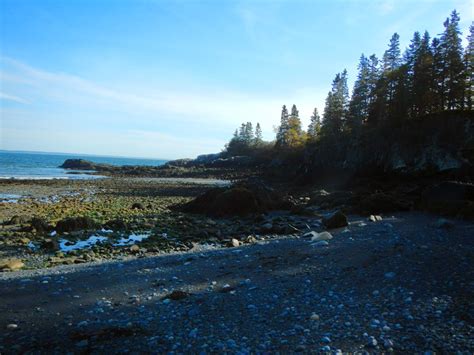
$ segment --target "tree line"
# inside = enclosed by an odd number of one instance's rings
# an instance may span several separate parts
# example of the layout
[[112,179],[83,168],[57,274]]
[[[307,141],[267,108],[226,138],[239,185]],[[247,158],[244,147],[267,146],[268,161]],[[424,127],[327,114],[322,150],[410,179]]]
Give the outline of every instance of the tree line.
[[[444,23],[444,31],[437,37],[432,38],[428,32],[415,32],[408,47],[402,54],[398,34],[394,33],[381,59],[374,54],[367,56],[362,54],[359,61],[357,77],[350,97],[347,81],[347,69],[336,75],[325,102],[322,121],[315,107],[307,131],[303,130],[297,107],[293,105],[290,112],[283,104],[279,125],[274,143],[276,149],[292,148],[326,139],[332,140],[344,137],[356,137],[367,127],[375,127],[388,124],[402,124],[407,120],[419,118],[434,113],[455,110],[472,110],[474,98],[474,25],[470,26],[466,49],[462,45],[462,35],[459,27],[460,15],[454,10]],[[240,127],[226,147],[227,152],[239,153],[243,150],[268,144],[263,142],[261,129],[258,122],[254,133],[251,121]]]

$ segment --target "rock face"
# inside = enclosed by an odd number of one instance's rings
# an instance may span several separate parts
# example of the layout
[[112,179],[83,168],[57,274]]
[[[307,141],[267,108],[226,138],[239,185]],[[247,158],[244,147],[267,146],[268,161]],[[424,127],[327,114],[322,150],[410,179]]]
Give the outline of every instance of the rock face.
[[64,219],[57,222],[56,227],[56,231],[61,233],[62,232],[70,232],[74,231],[81,230],[93,229],[97,227],[97,224],[89,217],[69,217]]
[[442,173],[457,172],[464,174],[472,174],[474,167],[474,116],[472,112],[460,111],[453,111],[440,114],[435,114],[407,122],[402,126],[377,127],[376,131],[369,129],[362,133],[358,139],[338,142],[338,145],[316,146],[307,150],[305,159],[300,169],[302,173],[315,179],[327,174],[333,176],[348,176],[359,175],[366,176],[376,174],[396,174],[406,176],[431,176]]
[[192,201],[180,207],[180,209],[185,212],[205,214],[215,216],[245,215],[255,213],[260,213],[271,210],[276,210],[280,209],[285,210],[290,209],[293,205],[274,190],[256,179],[252,181],[243,182],[228,188],[216,188],[209,190]]

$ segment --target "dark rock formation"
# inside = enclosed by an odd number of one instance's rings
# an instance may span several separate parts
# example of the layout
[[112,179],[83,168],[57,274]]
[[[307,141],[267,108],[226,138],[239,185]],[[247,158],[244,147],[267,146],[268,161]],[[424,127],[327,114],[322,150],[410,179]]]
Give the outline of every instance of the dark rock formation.
[[344,227],[348,225],[348,221],[346,215],[345,215],[340,211],[338,211],[333,214],[323,219],[322,221],[325,227],[329,229],[339,228]]
[[68,217],[57,222],[56,227],[56,231],[60,233],[65,232],[69,232],[81,230],[88,230],[97,228],[97,224],[94,220],[89,217]]
[[180,207],[182,211],[186,212],[206,214],[216,216],[245,215],[255,213],[260,213],[271,210],[286,209],[290,209],[294,206],[289,200],[284,198],[271,188],[256,179],[251,181],[243,182],[227,188],[216,188],[209,190],[192,201]]

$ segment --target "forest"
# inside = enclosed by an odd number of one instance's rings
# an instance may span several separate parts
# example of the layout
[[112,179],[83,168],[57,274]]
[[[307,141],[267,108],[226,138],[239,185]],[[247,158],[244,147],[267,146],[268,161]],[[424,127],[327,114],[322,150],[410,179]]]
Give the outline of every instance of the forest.
[[330,147],[337,149],[339,145],[347,146],[358,141],[363,137],[378,135],[380,131],[395,127],[402,128],[412,121],[424,120],[447,113],[472,111],[474,96],[474,25],[470,26],[466,47],[462,43],[463,37],[459,27],[460,17],[455,9],[444,23],[444,31],[438,36],[432,38],[428,32],[415,32],[408,47],[402,53],[399,34],[394,33],[390,39],[387,49],[380,58],[373,54],[369,56],[362,54],[359,61],[357,77],[350,95],[347,81],[348,73],[346,69],[336,75],[326,99],[322,117],[315,107],[307,130],[303,129],[297,106],[293,105],[290,111],[283,105],[275,139],[271,142],[263,141],[259,122],[254,128],[251,122],[243,123],[226,146],[223,155],[228,156],[252,155],[257,156],[286,156],[291,153]]

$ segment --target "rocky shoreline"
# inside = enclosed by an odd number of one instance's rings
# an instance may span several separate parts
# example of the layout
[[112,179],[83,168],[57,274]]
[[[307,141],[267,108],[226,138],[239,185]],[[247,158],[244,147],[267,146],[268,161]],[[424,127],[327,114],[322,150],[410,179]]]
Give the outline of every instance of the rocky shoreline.
[[[5,329],[0,335],[0,353],[38,352],[42,353],[123,351],[162,352],[322,352],[472,352],[474,348],[471,338],[474,315],[468,301],[473,296],[472,267],[474,224],[470,221],[473,202],[473,185],[452,181],[392,185],[388,181],[364,188],[331,190],[274,184],[270,186],[260,180],[250,179],[229,186],[225,181],[136,177],[111,177],[94,180],[0,180],[0,196],[10,196],[1,201],[0,242],[0,325]],[[420,213],[416,209],[423,209],[445,215]]]

